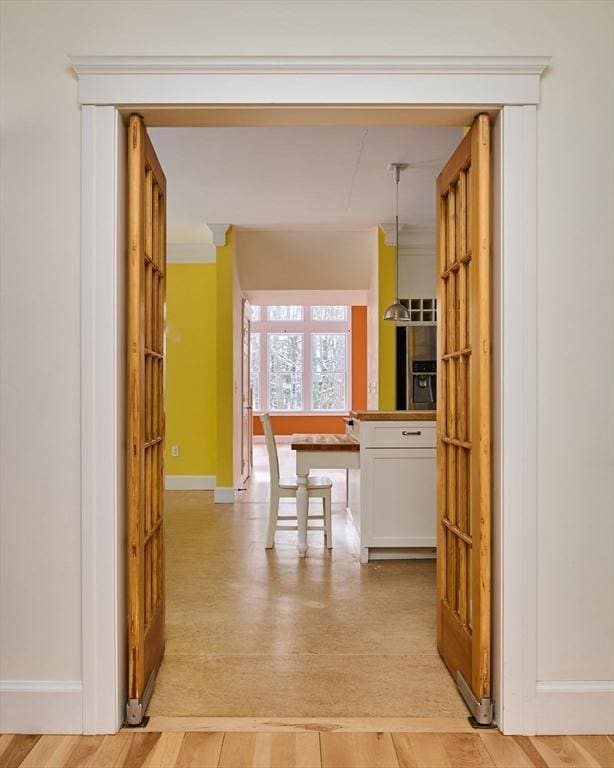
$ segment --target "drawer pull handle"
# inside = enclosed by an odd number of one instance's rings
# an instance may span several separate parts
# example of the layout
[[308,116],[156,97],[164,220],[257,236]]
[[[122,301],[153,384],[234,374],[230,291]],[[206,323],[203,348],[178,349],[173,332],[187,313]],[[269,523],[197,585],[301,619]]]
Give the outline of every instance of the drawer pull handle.
[[411,431],[403,430],[401,435],[408,436],[419,436],[421,435],[421,431]]

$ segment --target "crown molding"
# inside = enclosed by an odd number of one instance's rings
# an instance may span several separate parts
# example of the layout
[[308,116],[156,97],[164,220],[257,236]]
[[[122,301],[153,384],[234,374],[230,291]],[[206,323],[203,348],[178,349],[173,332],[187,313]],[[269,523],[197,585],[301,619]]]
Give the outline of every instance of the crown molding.
[[75,72],[79,75],[154,74],[367,74],[502,74],[541,75],[550,62],[550,57],[540,56],[368,56],[362,57],[340,56],[242,56],[232,57],[220,56],[102,56],[72,55],[69,59]]
[[[406,224],[400,226],[399,233],[399,245],[400,255],[404,255],[424,253],[433,253],[435,249],[436,235],[434,227],[414,226]],[[385,222],[380,224],[385,236],[385,244],[388,246],[395,246],[396,230],[395,223],[389,222]]]
[[79,102],[83,105],[120,105],[129,110],[154,105],[272,105],[354,105],[364,103],[432,108],[470,105],[474,111],[505,105],[538,104],[540,95],[540,78],[550,59],[542,56],[489,56],[325,57],[319,56],[255,57],[175,56],[71,56],[70,62],[79,79]]
[[213,240],[213,244],[218,247],[222,247],[226,245],[226,239],[227,233],[231,226],[229,223],[207,223],[206,226],[211,232]]
[[216,263],[216,246],[212,243],[167,243],[167,263],[181,263],[185,264],[192,263]]

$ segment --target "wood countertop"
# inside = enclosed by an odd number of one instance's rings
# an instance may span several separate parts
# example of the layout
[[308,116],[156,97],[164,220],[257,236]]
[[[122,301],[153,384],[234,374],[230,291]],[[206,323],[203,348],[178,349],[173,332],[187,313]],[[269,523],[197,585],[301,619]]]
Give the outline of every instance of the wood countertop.
[[372,410],[370,411],[352,411],[350,414],[351,418],[360,421],[436,421],[436,411],[382,411]]
[[303,451],[359,451],[360,447],[359,442],[352,437],[346,435],[330,434],[295,434],[292,436],[291,449]]

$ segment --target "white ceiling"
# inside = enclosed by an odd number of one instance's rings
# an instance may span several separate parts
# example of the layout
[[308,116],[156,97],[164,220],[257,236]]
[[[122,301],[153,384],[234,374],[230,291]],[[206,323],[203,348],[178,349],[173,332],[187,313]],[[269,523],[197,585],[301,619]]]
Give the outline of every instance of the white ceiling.
[[430,228],[434,223],[435,178],[461,138],[461,128],[383,127],[360,128],[346,127],[226,128],[151,128],[149,132],[167,179],[168,217],[168,241],[177,243],[204,242],[210,238],[205,223],[229,223],[242,227],[273,229],[361,229],[394,219],[394,177],[387,169],[389,162],[408,162],[416,165],[402,174],[399,191],[401,223]]

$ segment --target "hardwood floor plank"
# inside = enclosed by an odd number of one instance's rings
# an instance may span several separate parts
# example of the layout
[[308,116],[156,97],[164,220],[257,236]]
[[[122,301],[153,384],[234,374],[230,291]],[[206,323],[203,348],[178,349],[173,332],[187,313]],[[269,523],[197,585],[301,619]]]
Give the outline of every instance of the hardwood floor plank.
[[522,750],[531,762],[529,763],[536,768],[548,768],[548,764],[544,760],[540,753],[538,752],[528,736],[515,736],[511,737],[514,741]]
[[105,736],[100,747],[87,764],[87,768],[116,768],[124,765],[124,760],[129,750],[133,732],[131,731],[120,731],[119,733],[112,735]]
[[393,733],[392,736],[393,743],[396,751],[398,763],[400,768],[417,768],[418,766],[408,735],[403,733]]
[[498,731],[482,731],[479,735],[495,765],[498,768],[536,768],[536,764],[517,741],[512,737],[504,736]]
[[408,736],[418,768],[495,768],[495,765],[477,733],[470,734],[409,734]]
[[591,768],[595,764],[590,757],[586,757],[568,736],[535,736],[530,738],[531,742],[544,759],[549,768]]
[[0,761],[3,754],[6,750],[13,739],[15,735],[7,733],[5,734],[0,734]]
[[185,733],[175,764],[176,768],[217,768],[224,738],[224,733],[202,733],[193,732],[189,733]]
[[320,768],[320,746],[318,733],[233,733],[225,733],[220,762],[220,768]]
[[320,733],[322,768],[399,768],[399,764],[396,751],[390,733]]
[[579,751],[592,761],[592,765],[596,768],[614,768],[614,744],[606,735],[588,735],[584,736],[572,736],[570,739]]
[[80,736],[75,744],[68,754],[65,761],[61,764],[61,768],[85,768],[101,746],[104,736],[100,735],[94,736]]
[[0,768],[18,768],[26,757],[39,741],[41,737],[40,735],[13,735],[6,746],[0,757]]
[[135,731],[132,735],[128,748],[126,751],[121,764],[121,768],[142,768],[152,752],[160,738],[161,734]]
[[69,735],[43,735],[34,747],[20,764],[20,768],[57,768],[57,766],[61,766],[78,741],[79,736]]
[[142,768],[174,768],[183,742],[184,736],[184,732],[172,732],[170,733],[161,733],[160,738],[144,764]]

